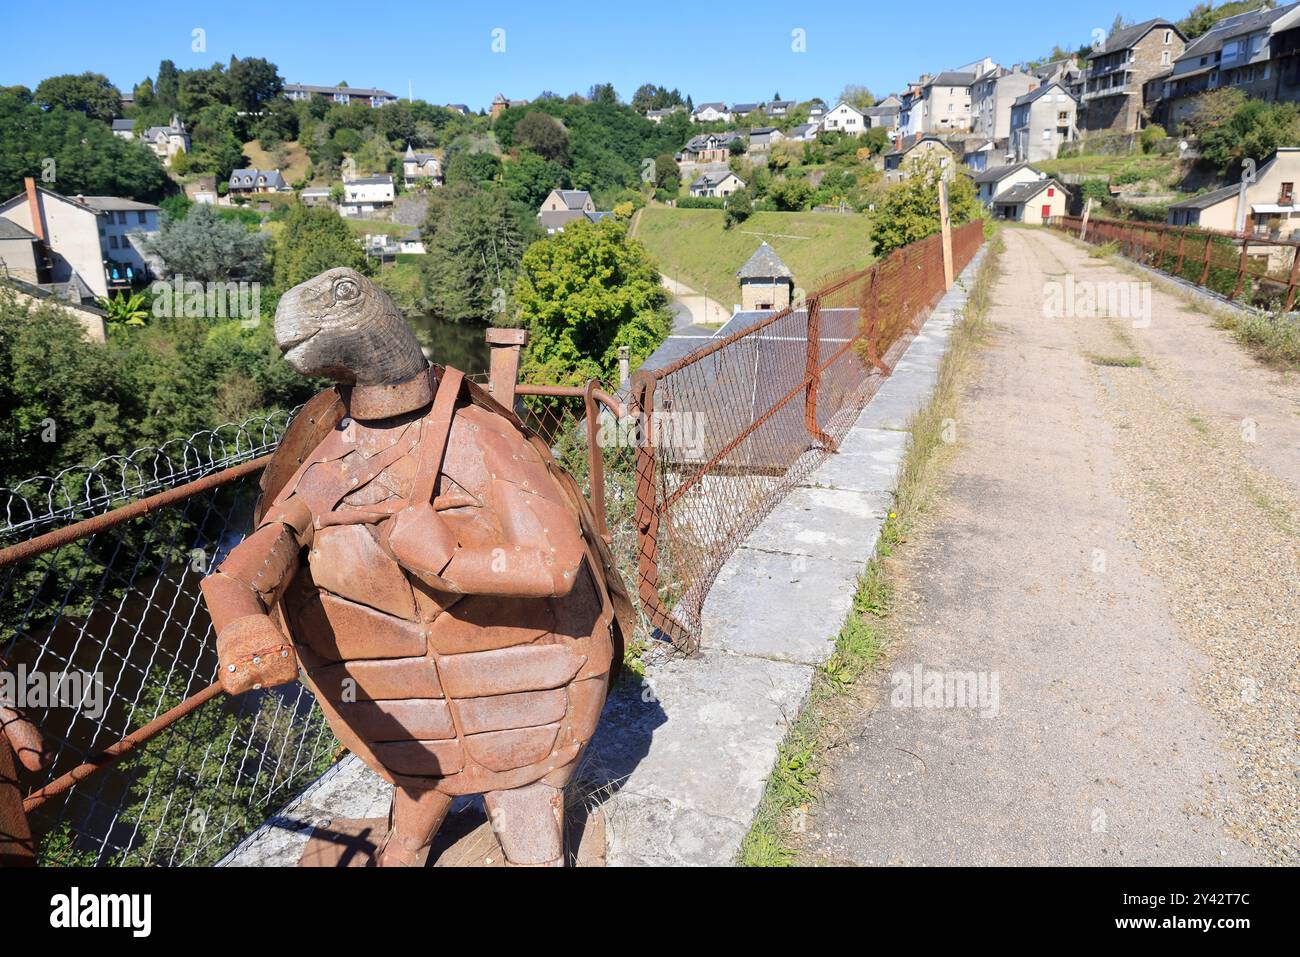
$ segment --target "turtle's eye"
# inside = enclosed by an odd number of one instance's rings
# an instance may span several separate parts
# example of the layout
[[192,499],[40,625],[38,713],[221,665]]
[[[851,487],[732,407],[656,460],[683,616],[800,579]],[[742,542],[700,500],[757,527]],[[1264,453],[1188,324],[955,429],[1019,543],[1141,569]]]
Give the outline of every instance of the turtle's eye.
[[358,283],[351,279],[345,278],[341,278],[334,284],[334,292],[336,300],[345,301],[354,300],[358,298],[360,294],[360,288]]

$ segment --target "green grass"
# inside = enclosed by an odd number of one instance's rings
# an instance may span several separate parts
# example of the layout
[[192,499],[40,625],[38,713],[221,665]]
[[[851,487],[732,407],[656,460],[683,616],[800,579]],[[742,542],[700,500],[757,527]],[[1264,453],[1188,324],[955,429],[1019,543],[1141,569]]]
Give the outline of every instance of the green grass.
[[642,209],[636,237],[648,247],[665,276],[679,281],[727,306],[739,301],[740,293],[735,274],[765,239],[793,272],[798,288],[813,291],[832,277],[869,265],[872,260],[868,218],[858,214],[843,214],[755,212],[749,219],[727,231],[724,227],[724,214],[721,210],[676,208],[654,205]]
[[[290,141],[283,144],[288,155],[288,163],[279,168],[286,183],[293,184],[298,182],[306,176],[311,164],[305,149],[296,141]],[[249,161],[251,167],[259,169],[276,169],[277,165],[272,152],[262,148],[260,141],[255,139],[243,144],[242,151]]]
[[1109,367],[1132,368],[1141,367],[1143,363],[1141,359],[1135,356],[1125,356],[1103,355],[1089,353],[1088,357],[1091,362],[1096,365]]
[[933,507],[942,473],[944,440],[948,424],[955,419],[960,396],[960,385],[988,328],[986,313],[998,271],[997,259],[1003,248],[1000,236],[992,238],[989,252],[970,290],[963,319],[955,329],[930,402],[908,423],[911,435],[895,493],[895,506],[885,520],[874,554],[858,582],[851,611],[838,634],[832,656],[815,672],[808,700],[788,730],[755,818],[742,843],[739,859],[744,866],[786,866],[793,863],[797,852],[792,846],[792,834],[800,817],[817,798],[817,780],[824,757],[831,744],[826,738],[826,714],[840,696],[850,694],[860,677],[878,662],[887,642],[889,617],[893,606],[894,586],[885,562],[914,532],[923,515]]
[[1227,329],[1261,361],[1271,366],[1295,370],[1300,368],[1300,320],[1282,315],[1256,312],[1230,313],[1226,309],[1217,312],[1216,321],[1221,328]]
[[1181,163],[1175,155],[1138,154],[1127,155],[1081,155],[1037,162],[1032,165],[1051,176],[1082,175],[1092,178],[1105,178],[1112,181],[1154,181],[1164,185],[1171,185],[1181,177]]

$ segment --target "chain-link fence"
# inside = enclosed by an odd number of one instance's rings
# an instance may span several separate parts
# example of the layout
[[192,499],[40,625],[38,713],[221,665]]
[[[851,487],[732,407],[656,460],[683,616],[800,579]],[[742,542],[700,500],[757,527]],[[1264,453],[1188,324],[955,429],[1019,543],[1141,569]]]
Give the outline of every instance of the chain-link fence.
[[261,457],[275,448],[291,414],[282,413],[192,437],[0,490],[7,522],[0,531],[9,559],[0,570],[0,652],[12,681],[9,694],[41,732],[53,758],[48,768],[24,779],[34,785],[26,803],[44,864],[206,864],[217,859],[294,792],[328,766],[337,747],[305,687],[295,686],[206,703],[133,751],[129,759],[89,773],[105,762],[104,750],[208,686],[216,677],[215,641],[198,586],[205,573],[248,531]]
[[[943,242],[937,234],[897,250],[881,262],[823,288],[801,303],[775,313],[751,313],[731,319],[742,328],[664,367],[635,376],[634,391],[646,435],[637,458],[638,593],[647,619],[681,646],[692,647],[699,632],[701,610],[709,587],[728,556],[790,487],[816,467],[832,451],[882,382],[919,322],[945,292]],[[974,255],[984,236],[979,221],[955,229],[952,238],[954,269],[959,272]]]
[[[198,583],[249,530],[259,474],[292,415],[285,412],[0,490],[0,655],[4,672],[20,679],[16,703],[39,728],[54,756],[49,768],[24,777],[25,805],[44,863],[98,865],[199,865],[214,862],[339,756],[339,747],[306,689],[296,684],[228,698],[216,694],[216,643]],[[582,484],[638,604],[640,623],[629,650],[634,659],[668,647],[693,649],[705,592],[725,559],[784,492],[833,451],[946,287],[942,240],[936,235],[896,251],[889,258],[824,288],[796,307],[763,316],[668,366],[635,376],[630,392],[610,397],[593,382],[582,388],[518,385],[516,409]],[[953,231],[953,269],[963,269],[983,241],[978,221]],[[32,704],[23,676],[65,680],[58,693]]]

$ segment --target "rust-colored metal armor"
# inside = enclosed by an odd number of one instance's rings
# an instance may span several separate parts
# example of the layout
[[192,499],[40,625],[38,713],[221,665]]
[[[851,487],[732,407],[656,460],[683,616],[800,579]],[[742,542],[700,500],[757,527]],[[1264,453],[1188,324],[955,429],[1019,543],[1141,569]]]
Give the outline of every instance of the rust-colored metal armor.
[[[293,680],[300,668],[339,740],[396,787],[389,834],[379,854],[383,864],[420,864],[453,796],[483,793],[508,862],[519,864],[563,864],[563,790],[596,727],[632,608],[578,486],[554,461],[544,442],[456,370],[431,367],[408,356],[415,342],[385,295],[352,270],[332,270],[285,294],[276,317],[277,336],[292,365],[311,374],[332,374],[344,384],[317,397],[298,417],[265,475],[256,528],[202,584],[217,634],[222,682],[231,693]],[[364,377],[368,346],[339,360],[339,335],[348,343],[378,325],[380,347],[407,355],[370,382]],[[302,355],[309,339],[317,354]]]

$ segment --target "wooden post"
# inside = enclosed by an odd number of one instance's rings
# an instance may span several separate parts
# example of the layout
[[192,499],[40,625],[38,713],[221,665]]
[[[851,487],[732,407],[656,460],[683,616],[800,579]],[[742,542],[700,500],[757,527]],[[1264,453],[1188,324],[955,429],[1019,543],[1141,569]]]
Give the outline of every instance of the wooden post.
[[948,183],[941,178],[939,185],[939,206],[942,240],[945,290],[951,289],[954,283],[954,271],[951,223],[948,205]]
[[1086,241],[1086,237],[1090,214],[1093,202],[1093,198],[1089,197],[1085,201],[1079,237],[1081,241]]
[[491,327],[487,330],[486,339],[490,348],[490,365],[488,390],[496,401],[508,410],[513,412],[521,347],[527,343],[528,332],[524,329]]

